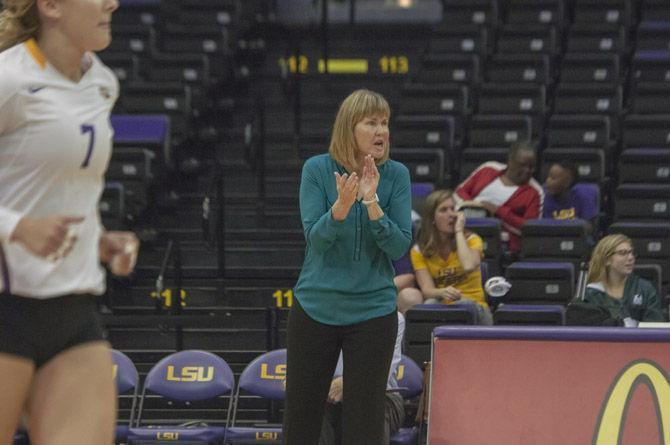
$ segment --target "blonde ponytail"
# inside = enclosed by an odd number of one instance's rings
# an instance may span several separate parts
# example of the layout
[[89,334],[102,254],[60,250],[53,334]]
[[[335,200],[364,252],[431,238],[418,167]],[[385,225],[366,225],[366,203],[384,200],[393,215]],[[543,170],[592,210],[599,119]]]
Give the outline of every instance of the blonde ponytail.
[[37,9],[36,0],[4,0],[4,7],[0,12],[0,51],[7,49],[32,37],[37,37],[40,25],[39,15]]

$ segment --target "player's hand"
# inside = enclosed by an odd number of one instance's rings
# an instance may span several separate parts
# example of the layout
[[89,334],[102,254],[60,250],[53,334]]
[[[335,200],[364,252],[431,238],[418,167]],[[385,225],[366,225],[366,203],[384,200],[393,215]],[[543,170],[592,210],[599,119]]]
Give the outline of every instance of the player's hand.
[[343,377],[337,377],[332,380],[328,396],[328,402],[333,403],[337,403],[342,401],[343,391]]
[[10,242],[19,242],[30,252],[35,255],[53,261],[60,260],[69,254],[73,248],[77,240],[76,231],[74,225],[78,224],[84,221],[84,217],[78,216],[71,216],[55,215],[43,218],[33,218],[25,217],[20,220],[10,238]]
[[136,235],[132,232],[110,231],[105,233],[101,236],[99,248],[101,261],[109,264],[111,272],[115,275],[120,276],[128,276],[133,270],[136,263],[139,247],[139,241]]

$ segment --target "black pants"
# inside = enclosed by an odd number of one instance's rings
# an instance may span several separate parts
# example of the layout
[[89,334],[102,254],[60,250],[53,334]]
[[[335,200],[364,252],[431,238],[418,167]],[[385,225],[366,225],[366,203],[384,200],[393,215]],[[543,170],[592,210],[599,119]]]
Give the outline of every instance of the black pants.
[[[341,435],[342,403],[327,403],[324,418],[319,445],[347,445],[342,440]],[[387,392],[385,399],[385,412],[384,433],[383,444],[389,445],[391,435],[398,431],[404,420],[405,415],[403,398],[398,393],[392,392]]]
[[343,353],[344,375],[342,426],[342,443],[349,445],[382,445],[384,438],[385,401],[387,381],[397,333],[397,316],[395,311],[387,315],[351,325],[339,326],[320,323],[309,317],[295,299],[289,318],[287,337],[288,346],[286,392],[283,428],[283,445],[318,445],[327,397],[340,349]]

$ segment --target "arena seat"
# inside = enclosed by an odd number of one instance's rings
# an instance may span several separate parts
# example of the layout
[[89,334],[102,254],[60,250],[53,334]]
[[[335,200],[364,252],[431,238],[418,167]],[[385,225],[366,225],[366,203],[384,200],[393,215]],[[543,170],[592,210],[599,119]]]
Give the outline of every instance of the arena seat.
[[[667,123],[670,115],[666,114],[651,115],[629,114],[624,117],[622,143],[623,148],[670,148],[670,139],[668,136],[670,132],[667,127]],[[667,68],[670,69],[670,64]]]
[[532,122],[530,117],[522,115],[489,115],[479,114],[474,116],[470,119],[469,132],[470,136],[469,139],[471,147],[479,148],[494,147],[506,147],[515,142],[520,142],[526,140],[531,140],[532,132]]
[[240,444],[280,444],[282,439],[281,426],[273,425],[256,425],[249,427],[237,426],[237,412],[240,406],[241,396],[246,395],[254,396],[273,401],[284,401],[285,389],[284,383],[286,375],[286,348],[263,353],[248,364],[242,372],[238,380],[237,388],[235,392],[233,408],[230,425],[226,432],[225,443],[233,445]]
[[617,187],[615,193],[615,203],[614,216],[616,220],[636,220],[640,221],[661,220],[665,220],[670,214],[670,184],[622,184]]
[[613,53],[622,55],[629,51],[626,27],[618,23],[610,23],[599,21],[595,22],[575,22],[570,29],[567,40],[567,52],[572,53]]
[[636,45],[636,50],[667,50],[670,46],[670,21],[654,19],[652,20],[644,20],[639,23],[637,28]]
[[544,128],[545,120],[547,109],[546,86],[542,84],[518,83],[520,84],[510,83],[486,83],[481,86],[478,104],[479,113],[486,114],[512,115],[517,114],[528,116],[531,120],[532,138],[536,139],[540,137]]
[[494,28],[497,26],[499,19],[499,6],[497,0],[443,0],[443,20],[450,25],[472,24]]
[[449,157],[454,146],[454,125],[453,118],[449,116],[432,116],[400,115],[394,121],[394,138],[393,136],[394,146],[401,147],[441,148]]
[[621,65],[620,56],[614,53],[588,53],[584,54],[568,53],[563,59],[561,67],[561,81],[568,83],[594,83],[617,84],[622,81]]
[[150,421],[142,417],[150,395],[166,398],[175,404],[184,404],[188,406],[194,403],[229,396],[228,411],[230,417],[234,386],[234,376],[228,364],[220,357],[210,352],[199,350],[184,350],[169,355],[154,365],[145,378],[137,412],[136,427],[130,428],[128,438],[128,445],[149,445],[178,440],[189,444],[198,445],[219,444],[225,435],[225,425],[229,424],[226,418],[224,426],[207,426],[198,424],[187,426],[152,425]]
[[[568,83],[562,82],[557,85],[554,97],[554,113],[565,115],[603,114],[611,117],[612,122],[619,122],[613,117],[619,117],[623,109],[623,89],[621,85],[615,84],[593,83]],[[617,134],[621,131],[613,131],[613,134]]]
[[499,275],[501,271],[501,259],[503,254],[501,240],[501,224],[499,219],[495,218],[466,218],[466,228],[472,231],[481,237],[483,242],[484,258],[481,262],[486,264],[488,277]]
[[577,176],[576,181],[582,183],[593,183],[601,185],[605,182],[606,172],[606,163],[604,150],[596,148],[585,148],[548,148],[542,151],[541,157],[542,161],[541,170],[541,178],[545,180],[551,163],[569,160],[574,164],[577,171]]
[[549,120],[547,131],[547,147],[552,148],[572,148],[577,147],[596,148],[604,150],[606,154],[610,152],[613,142],[611,131],[611,123],[608,116],[598,115],[576,115],[572,116],[560,115],[554,115]]
[[574,12],[574,23],[587,26],[591,26],[594,24],[603,23],[621,25],[627,28],[631,25],[633,18],[633,6],[631,2],[627,0],[593,0],[586,2],[577,2],[573,4]]
[[632,58],[630,69],[635,82],[663,82],[667,81],[666,74],[670,66],[670,50],[645,50],[635,51]]
[[[408,356],[403,354],[400,362],[398,366],[397,377],[397,382],[400,389],[399,392],[405,400],[410,400],[420,395],[423,390],[423,372],[414,360]],[[418,426],[402,427],[390,437],[390,445],[416,445],[422,425]]]
[[667,82],[640,82],[634,84],[631,88],[629,102],[630,100],[630,109],[632,113],[647,115],[670,114],[670,107],[667,102],[670,98],[670,84]]
[[458,175],[459,181],[463,181],[475,170],[481,165],[486,162],[495,161],[502,163],[506,163],[509,149],[506,147],[494,147],[478,148],[468,147],[461,152]]
[[[525,222],[521,229],[521,254],[524,261],[545,262],[570,261],[578,270],[580,262],[585,261],[590,256],[591,246],[587,229],[587,222],[579,219],[568,220],[548,219],[532,219]],[[594,195],[594,206],[596,204]]]
[[565,325],[565,306],[560,304],[556,305],[552,304],[540,305],[512,304],[500,304],[493,314],[493,320],[495,325]]
[[554,64],[549,56],[545,54],[495,54],[486,65],[486,80],[490,82],[520,82],[537,83],[547,85],[553,84],[555,77]]
[[113,230],[121,230],[126,228],[126,219],[127,215],[125,202],[126,198],[126,190],[123,183],[116,181],[110,181],[105,184],[98,206],[101,218],[104,223],[106,228]]
[[438,187],[442,187],[444,182],[445,162],[443,149],[435,148],[399,148],[393,150],[393,158],[396,160],[405,164],[409,170],[412,182],[429,182],[433,183]]
[[487,28],[472,24],[449,25],[439,24],[434,27],[428,45],[428,50],[430,53],[475,54],[483,58],[487,56],[490,48],[489,45],[490,34]]
[[[637,255],[636,264],[659,264],[662,270],[670,270],[670,229],[666,221],[650,222],[634,222],[617,222],[609,226],[608,231],[609,234],[621,233],[631,238]],[[667,282],[670,274],[663,274],[662,279]]]
[[666,2],[662,0],[644,0],[641,5],[640,10],[640,17],[642,21],[651,20],[659,20],[670,21],[670,5]]
[[636,264],[634,270],[636,274],[652,283],[663,306],[664,293],[663,292],[663,276],[661,266],[658,264]]
[[[139,114],[129,115],[123,114],[112,115],[111,121],[114,132],[114,148],[133,147],[140,147],[145,148],[156,154],[160,161],[169,164],[172,159],[170,150],[171,130],[171,121],[169,116],[164,114],[146,114],[148,115]],[[140,169],[139,171],[146,171],[146,169]]]
[[105,65],[112,69],[118,79],[122,89],[125,85],[126,82],[136,81],[139,80],[139,58],[135,54],[119,52],[119,53],[105,51],[98,54]]
[[105,51],[112,53],[118,53],[135,54],[142,58],[147,57],[156,47],[156,33],[153,27],[147,24],[139,24],[135,25],[131,24],[115,24],[112,29],[112,41]]
[[478,313],[478,309],[473,305],[420,304],[412,307],[405,314],[406,320],[405,341],[405,353],[417,363],[427,363],[430,359],[432,331],[435,327],[449,324],[472,325],[477,323]]
[[528,24],[522,25],[515,23],[503,25],[498,38],[498,50],[499,54],[517,54],[521,53],[540,54],[545,54],[553,58],[558,55],[560,48],[560,35],[555,26],[544,24]]
[[479,56],[471,54],[429,54],[423,57],[421,68],[415,80],[426,83],[441,83],[452,82],[463,83],[472,86],[478,85],[481,81],[481,61]]
[[639,148],[625,150],[620,154],[618,163],[619,179],[619,183],[662,183],[666,184],[670,182],[670,151],[663,148]]
[[399,116],[450,116],[453,123],[453,145],[455,149],[461,148],[465,132],[465,121],[472,111],[472,102],[468,85],[457,83],[406,83],[402,89],[401,97],[398,103]]
[[566,262],[516,262],[508,266],[505,272],[505,276],[510,282],[512,286],[505,298],[505,303],[526,304],[566,304],[573,298],[575,287],[575,269],[572,263]]
[[[117,425],[115,431],[115,444],[121,444],[126,443],[129,428],[134,425],[134,418],[139,388],[139,377],[137,369],[129,357],[121,351],[115,349],[111,351],[114,367],[114,373],[119,399],[119,411],[123,411],[128,410],[128,423],[117,421]],[[126,401],[130,397],[130,408],[128,409]]]

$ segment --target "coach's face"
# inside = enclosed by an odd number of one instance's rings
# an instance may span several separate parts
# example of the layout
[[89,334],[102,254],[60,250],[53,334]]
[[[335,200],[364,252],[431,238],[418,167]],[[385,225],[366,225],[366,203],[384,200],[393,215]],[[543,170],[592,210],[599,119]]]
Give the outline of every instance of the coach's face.
[[357,148],[357,158],[361,161],[365,156],[370,155],[376,160],[383,158],[387,151],[389,146],[389,117],[385,115],[375,114],[364,118],[355,125],[354,130],[354,135]]

